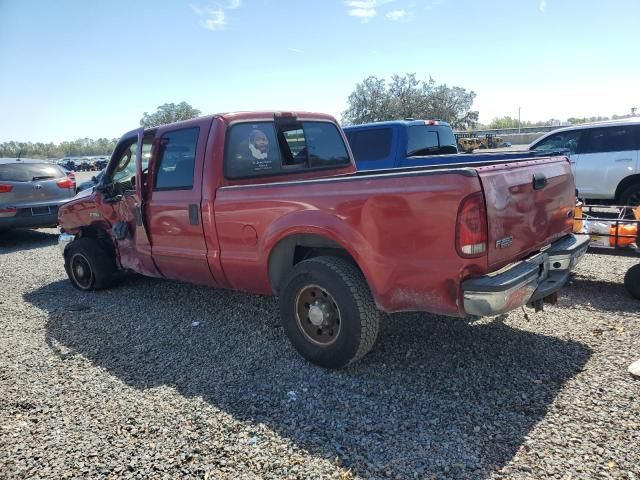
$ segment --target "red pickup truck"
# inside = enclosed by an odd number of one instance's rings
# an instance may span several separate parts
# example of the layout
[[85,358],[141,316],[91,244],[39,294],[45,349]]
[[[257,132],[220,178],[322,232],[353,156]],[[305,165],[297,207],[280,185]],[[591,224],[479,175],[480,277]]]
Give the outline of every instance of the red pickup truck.
[[524,305],[539,307],[565,284],[570,271],[587,249],[587,242],[571,235],[575,190],[569,163],[563,156],[518,162],[436,166],[357,173],[345,135],[331,116],[312,113],[243,112],[208,116],[123,135],[97,187],[81,192],[59,210],[60,238],[66,269],[73,286],[86,291],[111,286],[119,270],[262,294],[278,294],[284,330],[297,350],[310,361],[325,367],[341,367],[362,357],[372,348],[377,335],[380,312],[423,311],[456,317],[496,315]]

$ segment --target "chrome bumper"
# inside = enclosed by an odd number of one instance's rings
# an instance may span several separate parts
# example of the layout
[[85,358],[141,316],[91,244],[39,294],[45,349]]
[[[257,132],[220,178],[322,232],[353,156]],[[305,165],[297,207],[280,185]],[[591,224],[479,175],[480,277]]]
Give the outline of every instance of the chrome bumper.
[[468,315],[481,316],[495,316],[542,299],[560,290],[568,280],[570,272],[581,259],[587,250],[589,243],[589,238],[585,236],[578,237],[574,235],[570,235],[553,243],[547,250],[495,273],[466,280],[462,285],[463,292],[464,310]]
[[58,241],[58,245],[62,254],[64,255],[65,250],[68,244],[72,242],[75,238],[75,235],[67,234],[69,233],[62,232],[59,236]]

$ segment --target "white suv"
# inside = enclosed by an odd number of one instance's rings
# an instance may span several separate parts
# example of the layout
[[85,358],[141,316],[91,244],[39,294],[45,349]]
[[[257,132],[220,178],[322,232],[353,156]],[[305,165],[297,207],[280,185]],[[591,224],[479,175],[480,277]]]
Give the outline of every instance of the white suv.
[[570,159],[580,198],[608,200],[624,205],[640,205],[640,117],[621,120],[586,124],[559,129],[545,135],[531,144],[528,150],[549,150],[565,148],[570,150]]

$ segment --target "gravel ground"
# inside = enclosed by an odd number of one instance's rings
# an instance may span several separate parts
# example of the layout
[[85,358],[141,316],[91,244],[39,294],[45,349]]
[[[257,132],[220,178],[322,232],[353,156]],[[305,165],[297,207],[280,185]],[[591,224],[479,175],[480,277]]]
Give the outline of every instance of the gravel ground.
[[276,478],[640,478],[640,382],[626,372],[627,365],[640,356],[640,303],[628,297],[622,285],[623,272],[637,260],[589,255],[578,268],[574,282],[563,291],[559,304],[528,318],[521,312],[472,323],[424,314],[393,315],[384,320],[376,348],[358,364],[340,371],[326,371],[307,364],[293,351],[279,326],[275,299],[133,276],[111,291],[85,294],[73,289],[65,278],[54,229],[0,234],[2,293],[0,297],[0,478]]

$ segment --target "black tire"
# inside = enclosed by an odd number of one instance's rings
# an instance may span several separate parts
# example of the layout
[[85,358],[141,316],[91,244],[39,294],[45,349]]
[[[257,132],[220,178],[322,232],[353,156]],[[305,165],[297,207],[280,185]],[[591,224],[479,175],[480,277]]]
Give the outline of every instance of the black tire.
[[[376,307],[369,288],[363,275],[353,263],[341,258],[325,256],[312,258],[298,263],[287,275],[280,292],[280,302],[281,316],[285,332],[295,348],[305,358],[316,365],[326,368],[340,368],[358,360],[368,353],[374,345],[378,334],[380,314]],[[323,325],[313,326],[310,319],[311,313],[310,307],[322,312]],[[313,294],[314,289],[322,293],[312,305],[305,303],[302,296],[308,293]],[[327,312],[315,305],[321,300],[330,305]],[[336,328],[335,338],[329,336],[333,336],[333,330],[321,333],[323,328]],[[303,319],[300,311],[309,310],[309,314]],[[326,325],[327,317],[333,317],[332,325]],[[308,328],[312,330],[317,328],[317,332],[309,333]]]
[[65,269],[70,280],[73,286],[78,289],[84,291],[88,291],[105,289],[110,287],[115,283],[117,268],[114,261],[113,254],[96,240],[91,238],[78,238],[71,242],[66,249],[64,257],[65,259]]
[[619,201],[621,205],[638,206],[640,205],[640,183],[636,183],[628,187],[620,194]]
[[640,264],[632,266],[625,275],[624,282],[626,288],[630,295],[634,298],[640,300]]

